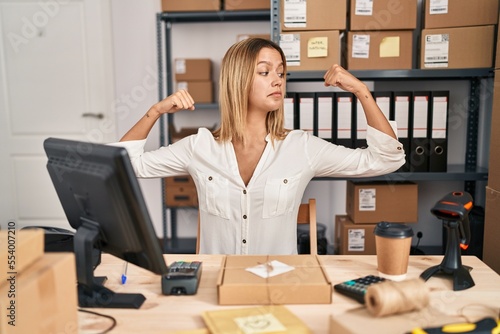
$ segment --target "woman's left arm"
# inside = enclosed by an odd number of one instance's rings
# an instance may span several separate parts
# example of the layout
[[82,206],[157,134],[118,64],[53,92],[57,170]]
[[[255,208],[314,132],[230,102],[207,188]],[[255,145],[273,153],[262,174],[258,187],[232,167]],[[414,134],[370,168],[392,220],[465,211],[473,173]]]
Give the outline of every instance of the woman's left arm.
[[339,65],[335,64],[325,73],[324,77],[325,81],[324,85],[338,87],[355,95],[360,102],[364,110],[368,125],[396,139],[397,137],[387,119],[374,100],[371,93],[366,85]]

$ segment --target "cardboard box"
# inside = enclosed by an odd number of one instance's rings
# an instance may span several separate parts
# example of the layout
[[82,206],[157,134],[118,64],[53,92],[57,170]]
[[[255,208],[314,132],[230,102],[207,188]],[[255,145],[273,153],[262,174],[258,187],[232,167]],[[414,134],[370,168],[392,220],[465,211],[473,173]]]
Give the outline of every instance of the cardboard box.
[[203,11],[219,11],[221,8],[221,0],[181,0],[183,1],[177,0],[162,0],[162,12],[180,12]]
[[197,103],[214,103],[214,89],[212,81],[177,81],[177,90],[183,89],[189,92],[196,104]]
[[306,31],[281,34],[279,43],[285,54],[287,61],[287,71],[311,71],[318,70],[325,71],[335,63],[340,64],[341,60],[340,48],[340,35],[338,30],[326,31]]
[[237,35],[237,41],[241,41],[250,38],[261,38],[269,40],[271,40],[271,35],[269,34],[241,34]]
[[[458,309],[455,317],[453,311],[446,312],[446,304],[452,303],[456,298],[446,299],[446,297],[442,297],[434,303],[440,307],[427,307],[420,311],[409,312],[381,317],[373,317],[366,307],[357,307],[344,312],[330,315],[329,334],[355,334],[364,333],[377,334],[400,333],[411,333],[413,329],[418,328],[438,327],[449,324],[465,322]],[[476,314],[471,314],[474,322],[481,319],[485,316],[479,312],[474,313]],[[469,306],[474,303],[471,299]],[[422,333],[427,333],[427,331],[422,331]]]
[[494,25],[483,26],[456,28],[426,29],[422,29],[421,38],[420,69],[440,69],[447,68],[451,69],[466,68],[486,68],[492,66],[494,45]]
[[375,255],[376,251],[374,229],[377,224],[354,224],[350,218],[346,215],[335,215],[335,241],[334,246],[336,255]]
[[182,81],[212,81],[212,63],[211,59],[201,58],[176,58],[174,62],[174,69],[175,79],[177,82]]
[[190,206],[194,207],[198,206],[198,200],[196,188],[193,182],[189,182],[182,184],[178,182],[174,183],[173,178],[164,178],[165,186],[165,202],[166,206],[171,207],[183,207]]
[[230,11],[245,10],[269,10],[271,1],[269,0],[224,0],[223,6],[224,10]]
[[345,30],[347,18],[347,0],[326,0],[304,1],[289,1],[281,0],[280,7],[280,23],[282,32],[297,31],[324,30]]
[[425,0],[423,21],[424,21],[423,27],[427,29],[432,28],[458,27],[488,25],[494,25],[498,23],[499,0],[477,0],[473,1],[467,0],[457,0],[437,2],[432,8],[431,5],[432,0]]
[[[250,255],[228,255],[223,260],[217,283],[218,293],[218,304],[223,305],[266,305],[273,304],[277,305],[288,304],[328,304],[332,302],[332,284],[323,266],[319,255]],[[278,261],[295,269],[275,276],[264,278],[245,269],[260,265],[264,266],[271,261]]]
[[[500,152],[500,76],[495,76],[494,82],[492,114],[491,119],[491,128],[489,155],[488,182],[488,186],[494,189],[500,189],[500,155],[497,153]],[[498,64],[494,66],[498,68]],[[497,55],[500,53],[497,51]]]
[[[78,312],[75,259],[73,253],[55,252],[57,253],[46,253],[34,263],[21,273],[13,276],[12,281],[7,280],[8,284],[1,286],[0,291],[0,333],[5,334],[17,333],[22,334],[28,333],[33,334],[60,333],[78,333]],[[15,326],[9,325],[8,321],[14,321]]]
[[381,0],[369,1],[351,0],[350,13],[350,31],[367,31],[394,30],[415,29],[417,26],[417,0],[408,0],[404,1],[398,0]]
[[400,30],[396,31],[378,31],[348,32],[347,45],[347,68],[351,70],[377,70],[400,69],[412,69],[413,63],[413,31],[409,30]]
[[[490,138],[488,180],[488,186],[493,189],[500,189],[500,155],[497,153],[500,152],[500,80],[500,76],[496,75],[494,79],[493,92],[493,101],[491,121],[491,134]],[[494,68],[498,68],[500,65],[500,40],[497,38],[496,51],[496,56]],[[498,25],[497,36],[499,36],[500,28]]]
[[483,249],[483,261],[500,275],[500,258],[498,255],[498,245],[500,245],[500,210],[497,209],[500,207],[500,191],[487,186],[486,191],[485,218]]
[[0,276],[0,286],[7,284],[6,279],[10,276],[9,272],[21,273],[32,264],[42,257],[44,253],[44,231],[41,229],[33,229],[23,230],[9,229],[9,223],[7,229],[0,231],[0,261],[1,265]]
[[418,184],[410,182],[400,182],[390,183],[382,181],[367,182],[347,181],[346,194],[346,211],[348,215],[355,224],[368,223],[377,223],[383,221],[397,223],[416,223],[418,220]]

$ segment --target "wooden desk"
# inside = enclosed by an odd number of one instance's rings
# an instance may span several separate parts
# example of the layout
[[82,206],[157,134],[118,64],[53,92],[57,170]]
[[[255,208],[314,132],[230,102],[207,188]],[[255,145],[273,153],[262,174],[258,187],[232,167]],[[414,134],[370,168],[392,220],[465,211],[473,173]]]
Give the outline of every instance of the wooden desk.
[[[104,253],[100,266],[96,270],[96,276],[103,275],[109,277],[106,286],[115,292],[142,293],[147,299],[140,309],[89,309],[94,311],[113,316],[117,321],[117,326],[111,333],[168,333],[180,330],[190,330],[206,328],[200,313],[204,311],[248,306],[219,306],[217,302],[217,292],[216,283],[223,255],[191,255],[165,254],[167,264],[175,260],[203,260],[203,272],[197,296],[166,296],[161,294],[160,277],[134,265],[128,265],[128,279],[125,285],[120,284],[123,261]],[[473,268],[471,273],[476,285],[472,288],[461,291],[452,291],[452,279],[436,277],[430,278],[427,283],[430,286],[439,290],[431,293],[431,305],[450,314],[461,310],[464,305],[479,304],[498,309],[500,308],[500,276],[476,257],[472,256],[462,256],[462,263]],[[347,311],[360,308],[360,304],[335,292],[334,291],[332,304],[312,305],[286,305],[286,307],[304,321],[311,329],[313,333],[328,333],[330,319],[330,315],[337,315]],[[333,284],[370,274],[376,274],[376,256],[323,255],[321,256],[329,276]],[[410,256],[408,278],[416,278],[426,269],[441,262],[442,256]],[[93,333],[107,328],[111,324],[110,320],[80,312],[79,317],[80,333]],[[370,333],[377,332],[371,327]]]

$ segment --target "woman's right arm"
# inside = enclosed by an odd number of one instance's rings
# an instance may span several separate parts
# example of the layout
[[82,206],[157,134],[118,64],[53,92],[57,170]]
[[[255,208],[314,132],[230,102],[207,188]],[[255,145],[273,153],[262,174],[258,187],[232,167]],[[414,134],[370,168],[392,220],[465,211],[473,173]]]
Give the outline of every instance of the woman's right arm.
[[181,110],[193,110],[195,109],[193,97],[185,90],[179,90],[161,101],[152,106],[142,118],[120,139],[121,143],[123,141],[139,140],[146,139],[153,126],[163,113],[174,113]]

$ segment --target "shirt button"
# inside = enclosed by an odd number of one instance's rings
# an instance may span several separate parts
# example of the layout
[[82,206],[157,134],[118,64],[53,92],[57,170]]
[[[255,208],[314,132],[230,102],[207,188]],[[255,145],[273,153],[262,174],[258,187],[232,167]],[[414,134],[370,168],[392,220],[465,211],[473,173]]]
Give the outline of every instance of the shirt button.
[[283,181],[284,184],[287,184],[288,182],[287,178],[286,180],[285,178]]
[[242,243],[246,244],[246,239],[244,239],[243,238]]
[[247,194],[247,191],[245,190],[243,190],[243,194]]
[[247,219],[247,215],[243,215],[243,219]]
[[211,177],[210,175],[208,178],[209,181],[212,181],[213,179],[212,175]]

